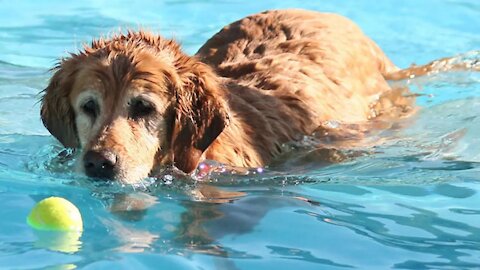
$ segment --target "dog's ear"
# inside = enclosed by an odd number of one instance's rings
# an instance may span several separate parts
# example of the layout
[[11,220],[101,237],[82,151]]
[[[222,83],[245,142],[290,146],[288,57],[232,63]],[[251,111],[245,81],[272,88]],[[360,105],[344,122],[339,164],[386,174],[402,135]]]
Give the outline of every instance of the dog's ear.
[[41,117],[44,125],[54,137],[58,139],[65,147],[74,148],[79,146],[75,122],[75,115],[73,109],[70,104],[69,97],[70,92],[74,83],[76,70],[68,60],[65,60],[58,64],[56,68],[54,68],[55,72],[46,88],[43,92],[43,96],[41,102]]
[[228,124],[228,116],[225,96],[217,77],[211,69],[203,63],[195,62],[179,70],[181,85],[175,89],[176,102],[174,107],[175,113],[173,124],[172,140],[171,138],[174,165],[179,169],[187,173],[191,173],[197,167],[201,157],[204,152],[221,133]]

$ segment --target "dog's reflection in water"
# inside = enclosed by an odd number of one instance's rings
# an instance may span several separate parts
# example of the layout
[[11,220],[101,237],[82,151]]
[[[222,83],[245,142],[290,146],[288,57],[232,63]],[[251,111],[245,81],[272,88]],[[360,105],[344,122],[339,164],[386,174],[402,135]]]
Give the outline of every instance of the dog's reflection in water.
[[[248,256],[244,251],[236,251],[223,247],[218,240],[227,235],[241,235],[251,232],[254,228],[268,212],[274,209],[287,206],[314,207],[317,203],[304,198],[289,194],[275,195],[256,195],[245,192],[227,190],[207,184],[200,184],[194,189],[189,192],[190,199],[183,200],[181,204],[186,210],[177,217],[168,217],[179,221],[174,226],[170,225],[166,230],[171,230],[170,239],[165,239],[161,233],[147,229],[139,228],[135,226],[137,222],[141,222],[149,213],[149,208],[157,203],[157,196],[144,192],[138,192],[126,194],[115,194],[109,205],[109,210],[116,217],[108,219],[103,219],[103,223],[117,236],[122,244],[118,249],[122,252],[142,252],[154,249],[158,242],[167,243],[166,251],[178,254],[199,253],[231,258],[232,253]],[[159,213],[150,213],[156,216]]]

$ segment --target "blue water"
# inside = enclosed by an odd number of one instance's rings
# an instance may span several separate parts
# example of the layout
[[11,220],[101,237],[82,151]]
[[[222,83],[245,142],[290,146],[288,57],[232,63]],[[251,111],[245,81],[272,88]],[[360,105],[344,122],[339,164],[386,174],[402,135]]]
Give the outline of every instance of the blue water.
[[[267,9],[297,7],[340,13],[356,21],[368,35],[375,40],[398,66],[403,67],[457,54],[460,60],[479,59],[480,2],[476,0],[338,1],[198,1],[177,0],[160,1],[0,1],[0,269],[232,269],[480,269],[480,75],[473,72],[457,72],[404,81],[418,95],[419,113],[397,130],[375,134],[371,141],[385,141],[375,146],[356,150],[370,153],[339,164],[326,167],[300,161],[311,151],[307,142],[291,146],[300,151],[284,169],[246,175],[213,174],[211,184],[227,191],[242,191],[245,196],[223,203],[200,202],[191,193],[197,183],[175,179],[172,184],[164,179],[145,188],[94,185],[70,172],[72,160],[55,157],[63,149],[46,131],[39,118],[38,94],[45,86],[50,74],[48,70],[60,58],[95,37],[130,27],[143,27],[180,41],[187,52],[193,53],[222,26],[246,15]],[[78,206],[83,215],[85,228],[82,235],[46,235],[32,230],[24,221],[36,201],[53,195],[67,198]],[[150,204],[149,210],[124,213],[110,210],[120,197]]]

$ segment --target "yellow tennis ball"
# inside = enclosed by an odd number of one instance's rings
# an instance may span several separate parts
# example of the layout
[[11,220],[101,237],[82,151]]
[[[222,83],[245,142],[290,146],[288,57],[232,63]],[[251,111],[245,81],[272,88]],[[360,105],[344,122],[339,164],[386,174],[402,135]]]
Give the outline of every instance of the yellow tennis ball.
[[83,224],[81,215],[77,207],[66,199],[58,197],[50,197],[43,200],[36,204],[27,218],[27,223],[32,227],[39,230],[62,231],[83,231]]

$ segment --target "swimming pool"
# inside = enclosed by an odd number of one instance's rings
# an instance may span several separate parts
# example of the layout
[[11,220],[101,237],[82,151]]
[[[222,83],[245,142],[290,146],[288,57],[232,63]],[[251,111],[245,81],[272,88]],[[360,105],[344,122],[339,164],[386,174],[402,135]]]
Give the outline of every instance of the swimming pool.
[[[267,9],[297,7],[343,14],[358,23],[366,33],[376,41],[396,64],[402,67],[443,57],[462,54],[458,59],[479,59],[480,2],[473,0],[373,1],[257,1],[253,3],[241,1],[55,1],[1,1],[0,8],[0,248],[0,269],[71,269],[76,267],[90,269],[369,269],[479,269],[480,262],[480,117],[480,74],[470,72],[459,72],[414,79],[408,82],[410,88],[419,94],[418,101],[422,109],[405,127],[388,134],[376,135],[391,138],[383,144],[367,151],[371,153],[337,165],[323,167],[292,161],[288,170],[267,172],[248,176],[219,175],[214,185],[230,191],[242,191],[248,195],[227,203],[217,204],[194,201],[187,193],[195,184],[161,181],[144,189],[94,185],[70,173],[71,161],[55,157],[63,150],[40,123],[37,93],[44,88],[49,77],[48,70],[58,58],[78,48],[93,37],[128,27],[143,27],[179,39],[188,53],[194,53],[206,40],[223,26],[246,15]],[[53,195],[68,198],[80,208],[84,219],[85,229],[81,237],[65,237],[57,241],[50,235],[42,235],[27,226],[25,219],[35,202]],[[125,196],[151,203],[151,207],[145,212],[111,214],[112,201]]]

